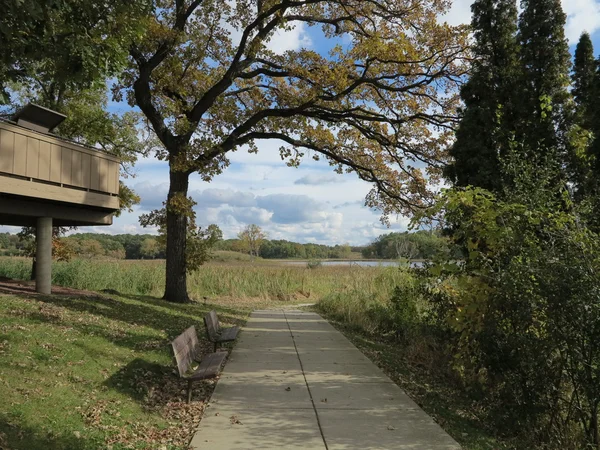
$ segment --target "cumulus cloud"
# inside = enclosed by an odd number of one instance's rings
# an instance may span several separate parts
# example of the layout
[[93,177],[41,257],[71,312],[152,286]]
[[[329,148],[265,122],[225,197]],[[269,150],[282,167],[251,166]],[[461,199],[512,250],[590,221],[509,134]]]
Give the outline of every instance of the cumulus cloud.
[[201,207],[217,207],[225,204],[238,207],[251,207],[256,205],[256,201],[255,197],[252,193],[228,190],[226,189],[207,189],[201,192],[195,191],[190,194]]
[[345,181],[340,177],[330,173],[328,174],[309,174],[297,180],[296,180],[294,184],[299,185],[319,185],[331,183],[337,183]]
[[166,200],[169,189],[169,183],[153,184],[147,181],[136,184],[132,189],[139,195],[141,200],[139,208],[145,211],[149,211],[151,210],[163,208],[163,202]]
[[562,0],[562,5],[564,10],[567,15],[566,35],[569,40],[571,45],[574,45],[578,40],[581,34],[585,31],[591,34],[595,33],[600,27],[600,3],[595,0]]
[[455,26],[463,24],[469,24],[471,21],[471,9],[472,0],[454,0],[450,9],[441,19],[449,24]]
[[219,213],[219,221],[224,221],[228,223],[231,223],[230,219],[233,218],[239,224],[250,224],[265,225],[269,222],[273,213],[261,208],[251,207],[233,207],[220,210]]
[[335,209],[350,208],[358,206],[363,207],[365,207],[365,201],[363,200],[357,200],[359,201],[354,201],[346,202],[339,204],[335,205],[333,208]]
[[288,51],[296,51],[302,48],[310,47],[312,44],[310,37],[309,37],[304,23],[300,23],[288,30],[280,30],[276,31],[267,46],[270,50],[278,54],[282,54]]
[[324,219],[323,212],[323,205],[308,196],[302,195],[275,194],[264,196],[259,196],[256,198],[258,206],[273,213],[271,220],[275,223],[285,224],[311,222],[318,222]]
[[[190,195],[197,203],[196,211],[202,211],[202,215],[225,220],[231,218],[240,223],[251,223],[264,224],[269,222],[281,224],[331,222],[337,224],[342,220],[336,216],[341,215],[328,212],[328,206],[306,195],[283,194],[257,195],[250,192],[245,192],[228,189],[206,189],[202,191],[196,190],[190,191]],[[162,207],[164,201],[168,192],[168,184],[153,185],[149,182],[138,183],[134,188],[141,198],[140,209],[145,211]]]
[[[593,34],[600,29],[600,2],[597,0],[562,0],[562,6],[567,16],[567,22],[565,32],[570,44],[574,45],[584,31]],[[471,8],[472,0],[455,0],[448,12],[442,19],[453,25],[468,24],[471,20]]]
[[[395,222],[389,231],[379,221],[380,213],[364,207],[364,197],[371,187],[368,183],[360,181],[351,175],[336,175],[320,169],[297,169],[284,167],[276,170],[270,166],[243,164],[238,163],[209,185],[194,176],[190,181],[190,195],[196,202],[197,223],[203,227],[213,223],[218,224],[226,238],[233,238],[249,223],[259,224],[271,239],[284,239],[299,242],[311,242],[336,245],[348,242],[354,245],[365,244],[380,234],[390,231],[396,231],[403,228],[403,224]],[[155,230],[139,228],[138,215],[153,209],[160,208],[168,193],[168,176],[166,170],[162,174],[157,171],[145,171],[130,184],[141,195],[142,203],[134,213],[125,213],[115,220],[115,226],[106,228],[105,232],[155,233]],[[312,182],[327,180],[329,174],[342,182],[324,185],[296,184],[297,179],[308,177],[305,181]],[[266,182],[261,174],[268,171],[269,175]],[[314,174],[325,177],[315,179]]]

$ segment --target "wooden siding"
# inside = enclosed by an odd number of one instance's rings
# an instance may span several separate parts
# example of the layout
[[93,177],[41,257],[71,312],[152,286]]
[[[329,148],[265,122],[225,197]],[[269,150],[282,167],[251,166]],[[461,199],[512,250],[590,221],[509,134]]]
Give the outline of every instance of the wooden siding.
[[37,199],[64,202],[115,210],[119,209],[119,201],[118,197],[104,194],[46,184],[22,179],[4,177],[0,175],[0,192],[8,194],[15,195]]
[[[29,196],[40,194],[40,198],[50,199],[41,193],[47,188],[52,194],[52,200],[86,204],[97,206],[101,203],[112,208],[116,202],[111,200],[106,202],[98,201],[102,196],[117,198],[119,190],[119,160],[111,155],[59,139],[53,136],[35,132],[9,123],[0,122],[0,192]],[[33,185],[28,188],[26,184],[13,182],[16,178],[10,176],[24,177],[29,180],[19,180]],[[18,192],[17,186],[23,189],[22,194]],[[69,191],[78,191],[82,194],[75,194]],[[89,196],[90,190],[97,195]],[[65,192],[62,199],[60,192]],[[93,202],[85,200],[94,198]]]

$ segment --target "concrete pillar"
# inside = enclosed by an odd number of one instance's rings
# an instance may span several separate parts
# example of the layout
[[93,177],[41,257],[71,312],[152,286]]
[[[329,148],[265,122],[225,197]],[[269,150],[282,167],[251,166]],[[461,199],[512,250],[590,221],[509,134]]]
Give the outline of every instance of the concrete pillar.
[[36,291],[43,294],[51,294],[51,276],[52,254],[52,218],[48,217],[37,218],[36,237]]

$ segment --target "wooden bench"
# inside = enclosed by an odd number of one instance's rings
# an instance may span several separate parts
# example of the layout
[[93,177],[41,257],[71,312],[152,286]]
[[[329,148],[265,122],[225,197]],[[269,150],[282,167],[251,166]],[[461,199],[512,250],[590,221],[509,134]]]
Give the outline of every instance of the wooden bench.
[[[210,353],[202,356],[195,327],[191,326],[175,339],[171,343],[178,372],[180,377],[188,380],[187,397],[187,403],[191,402],[192,390],[192,382],[213,378],[217,376],[227,356],[227,352]],[[199,362],[198,368],[195,367],[195,362]]]
[[207,333],[208,339],[214,343],[214,349],[216,352],[218,344],[226,342],[230,342],[235,340],[239,331],[239,327],[236,326],[228,328],[221,328],[217,316],[216,312],[213,310],[204,316],[204,321]]

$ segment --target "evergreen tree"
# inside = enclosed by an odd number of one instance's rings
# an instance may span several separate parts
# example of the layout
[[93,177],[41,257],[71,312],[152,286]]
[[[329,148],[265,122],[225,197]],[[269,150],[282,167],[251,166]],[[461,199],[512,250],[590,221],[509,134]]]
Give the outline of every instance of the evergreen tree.
[[543,164],[559,170],[565,165],[568,148],[570,120],[570,105],[571,95],[568,89],[570,82],[571,57],[567,40],[564,31],[566,16],[562,9],[560,0],[522,0],[522,12],[519,25],[519,39],[521,46],[521,63],[523,70],[521,86],[521,108],[516,138],[524,145],[524,157],[536,164]]
[[576,48],[575,53],[572,78],[573,84],[573,95],[578,109],[579,115],[582,120],[581,124],[584,128],[589,129],[594,101],[594,86],[596,74],[596,62],[594,56],[594,48],[589,33],[584,32],[581,36]]
[[593,141],[593,135],[599,131],[595,125],[596,108],[595,99],[597,92],[596,69],[597,63],[594,57],[594,49],[589,33],[583,33],[576,47],[572,77],[573,92],[576,108],[574,116],[574,127],[571,133],[569,159],[570,179],[574,188],[575,198],[578,202],[586,199],[594,190],[593,184],[592,161],[591,155],[596,145]]
[[465,105],[461,122],[456,135],[456,141],[450,150],[450,154],[455,161],[447,167],[446,176],[458,186],[473,185],[497,192],[501,190],[503,184],[500,172],[499,158],[508,151],[514,130],[515,90],[518,76],[517,9],[515,0],[476,0],[472,6],[472,25],[475,41],[473,49],[474,57],[470,78],[461,91],[461,96]]
[[589,130],[592,136],[591,141],[584,156],[587,169],[584,188],[592,207],[592,216],[591,221],[596,230],[600,230],[600,108],[595,105],[596,99],[600,98],[600,57],[596,63],[596,68],[593,85],[590,91],[590,105],[587,114],[589,117]]

